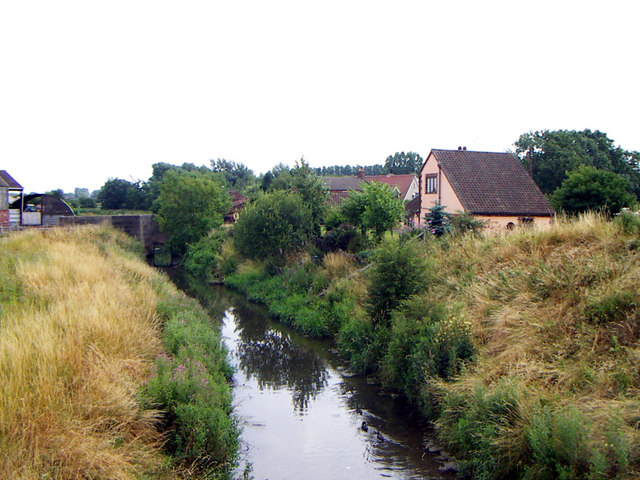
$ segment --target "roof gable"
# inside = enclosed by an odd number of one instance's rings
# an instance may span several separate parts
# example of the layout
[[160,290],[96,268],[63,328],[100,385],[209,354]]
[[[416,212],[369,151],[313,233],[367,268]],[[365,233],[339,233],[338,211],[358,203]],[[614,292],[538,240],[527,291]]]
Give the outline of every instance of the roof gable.
[[10,176],[6,170],[0,170],[0,186],[7,187],[13,189],[18,189],[22,190],[24,188],[12,177]]
[[465,209],[476,215],[550,216],[555,213],[549,202],[523,167],[517,157],[511,153],[481,152],[462,150],[439,150],[433,149],[432,153],[446,176]]

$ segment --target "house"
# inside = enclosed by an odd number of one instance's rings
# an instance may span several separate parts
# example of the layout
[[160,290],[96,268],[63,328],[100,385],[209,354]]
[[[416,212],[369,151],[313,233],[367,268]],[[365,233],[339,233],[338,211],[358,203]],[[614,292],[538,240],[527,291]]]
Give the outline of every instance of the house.
[[365,175],[364,169],[360,169],[358,176],[326,177],[322,177],[329,190],[331,205],[339,205],[353,191],[358,191],[362,190],[362,184],[374,181],[387,184],[394,189],[403,201],[409,201],[418,195],[419,190],[418,183],[416,176],[411,174],[401,175],[393,175],[393,174],[369,176]]
[[447,150],[433,149],[425,161],[419,175],[420,201],[419,218],[422,225],[429,209],[437,204],[443,205],[448,213],[467,212],[485,222],[488,228],[504,228],[511,229],[519,225],[528,224],[545,225],[551,222],[555,212],[546,198],[514,154],[506,153],[469,151],[465,149]]
[[[23,188],[6,170],[0,170],[0,228],[8,228],[21,225],[22,221],[22,206]],[[18,206],[14,206],[16,203]]]
[[232,206],[231,208],[224,217],[224,223],[235,223],[240,213],[245,206],[248,199],[239,192],[234,190],[228,191],[232,201]]

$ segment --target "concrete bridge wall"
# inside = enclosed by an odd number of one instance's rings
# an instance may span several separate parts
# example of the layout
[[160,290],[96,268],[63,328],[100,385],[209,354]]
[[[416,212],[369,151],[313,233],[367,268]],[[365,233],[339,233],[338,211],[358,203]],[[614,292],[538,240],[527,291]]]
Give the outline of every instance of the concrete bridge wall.
[[157,222],[151,213],[146,215],[123,215],[101,216],[90,216],[60,217],[59,225],[74,225],[91,224],[95,225],[100,224],[107,224],[126,233],[142,242],[147,254],[152,253],[153,244],[158,243],[165,244],[168,238],[166,234],[161,231]]

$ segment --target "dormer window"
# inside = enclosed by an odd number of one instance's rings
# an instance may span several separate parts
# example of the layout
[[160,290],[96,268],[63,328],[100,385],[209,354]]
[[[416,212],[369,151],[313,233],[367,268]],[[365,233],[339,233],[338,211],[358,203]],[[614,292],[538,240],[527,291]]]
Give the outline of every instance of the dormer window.
[[437,174],[429,174],[425,175],[425,194],[432,194],[437,193]]

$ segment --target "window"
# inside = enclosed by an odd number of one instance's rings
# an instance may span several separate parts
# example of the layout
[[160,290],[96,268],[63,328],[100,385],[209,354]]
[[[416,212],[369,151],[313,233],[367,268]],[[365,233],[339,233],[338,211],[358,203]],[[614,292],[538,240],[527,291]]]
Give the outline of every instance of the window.
[[429,174],[425,175],[425,194],[430,194],[437,193],[437,174]]

